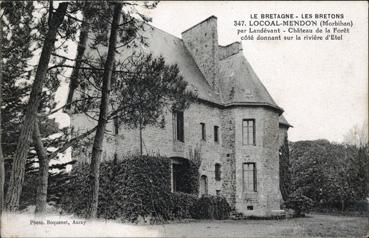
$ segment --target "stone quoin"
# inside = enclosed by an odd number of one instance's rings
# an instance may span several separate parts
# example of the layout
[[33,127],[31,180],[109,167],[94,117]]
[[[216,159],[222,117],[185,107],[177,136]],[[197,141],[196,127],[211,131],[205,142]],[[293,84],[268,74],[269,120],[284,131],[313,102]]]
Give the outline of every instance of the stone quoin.
[[[168,110],[164,114],[166,124],[164,128],[148,127],[142,132],[144,154],[159,154],[172,158],[172,170],[184,160],[192,158],[195,151],[200,155],[201,163],[199,170],[199,196],[203,194],[218,195],[224,196],[233,208],[244,215],[267,216],[271,215],[273,210],[280,210],[281,196],[279,186],[279,149],[283,143],[290,125],[282,115],[283,109],[277,105],[260,80],[243,54],[241,42],[237,42],[224,46],[218,45],[217,17],[212,16],[183,32],[181,39],[152,26],[145,25],[145,30],[142,34],[147,38],[148,45],[136,48],[157,57],[162,55],[167,64],[177,64],[181,74],[188,83],[189,87],[197,93],[199,100],[179,115]],[[128,154],[136,153],[140,148],[139,137],[139,131],[125,128],[123,124],[114,137],[107,135],[104,143],[103,160],[110,160],[115,157],[120,158]],[[74,113],[70,115],[74,131],[84,131],[95,126],[96,122],[81,114]],[[72,156],[76,156],[78,151],[79,160],[89,161],[90,148],[83,148],[84,154],[81,159],[81,148],[73,148]],[[176,191],[175,180],[175,171],[172,172],[172,191]],[[183,138],[178,138],[177,127],[182,126]],[[114,123],[108,123],[107,128],[110,132],[114,132]]]

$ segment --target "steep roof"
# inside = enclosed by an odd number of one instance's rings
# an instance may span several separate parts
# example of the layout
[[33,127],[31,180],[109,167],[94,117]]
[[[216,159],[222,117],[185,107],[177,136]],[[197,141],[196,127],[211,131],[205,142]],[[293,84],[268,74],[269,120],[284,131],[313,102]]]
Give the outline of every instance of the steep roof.
[[181,75],[183,76],[184,80],[188,82],[190,88],[197,93],[198,97],[205,100],[215,103],[219,104],[221,103],[219,97],[210,86],[197,66],[193,58],[190,53],[185,46],[183,41],[179,38],[150,25],[146,25],[143,34],[146,37],[147,47],[141,45],[141,50],[142,50],[148,53],[152,53],[154,57],[163,56],[167,64],[177,64]]
[[[188,83],[191,89],[196,92],[199,98],[216,104],[220,106],[234,106],[238,105],[257,106],[265,106],[277,110],[280,114],[284,110],[277,105],[260,80],[243,54],[241,49],[239,52],[223,58],[219,60],[219,75],[222,98],[216,93],[202,74],[193,57],[185,45],[182,39],[168,33],[146,23],[142,35],[146,38],[147,46],[140,45],[141,50],[147,53],[152,53],[155,57],[162,56],[165,58],[167,64],[177,64],[181,74]],[[130,50],[126,50],[126,54],[131,54]]]
[[221,88],[222,90],[224,104],[227,105],[241,104],[248,105],[259,105],[268,106],[276,109],[282,112],[283,111],[275,102],[262,83],[241,51],[237,53],[222,59],[219,61],[220,67]]
[[294,127],[290,124],[289,124],[285,117],[282,115],[279,117],[279,125],[282,126],[289,128],[290,127]]

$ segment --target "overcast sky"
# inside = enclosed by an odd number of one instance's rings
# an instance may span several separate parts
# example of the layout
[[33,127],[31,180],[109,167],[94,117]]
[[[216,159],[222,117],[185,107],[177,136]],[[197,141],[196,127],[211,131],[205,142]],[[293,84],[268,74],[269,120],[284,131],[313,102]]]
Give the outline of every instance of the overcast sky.
[[346,19],[352,20],[354,24],[350,34],[341,41],[242,41],[244,54],[274,99],[285,111],[285,118],[294,126],[289,133],[290,140],[294,141],[299,140],[324,138],[334,141],[341,141],[343,134],[356,124],[361,124],[367,119],[368,111],[368,38],[367,11],[368,7],[366,2],[186,2],[161,2],[151,13],[153,20],[153,25],[179,37],[183,31],[212,15],[216,16],[218,20],[218,30],[219,44],[224,45],[240,40],[233,25],[234,20],[248,19],[250,13],[292,13],[296,14],[309,13],[323,13],[344,14]]
[[[354,25],[350,33],[341,41],[242,41],[244,54],[267,89],[279,106],[285,109],[284,115],[294,127],[289,130],[289,139],[293,141],[325,138],[331,141],[341,142],[344,134],[355,125],[361,125],[368,115],[368,23],[367,12],[368,6],[366,2],[254,2],[170,2],[162,1],[155,9],[150,11],[153,20],[152,25],[179,37],[183,31],[212,15],[216,16],[218,20],[218,32],[219,44],[224,45],[240,40],[233,25],[234,20],[248,19],[250,14],[275,13],[292,13],[296,14],[311,13],[321,13],[344,14],[346,19],[353,21]],[[65,87],[59,90],[58,97],[63,104],[67,93],[67,88]],[[58,115],[59,120],[65,125],[70,122],[65,115]]]

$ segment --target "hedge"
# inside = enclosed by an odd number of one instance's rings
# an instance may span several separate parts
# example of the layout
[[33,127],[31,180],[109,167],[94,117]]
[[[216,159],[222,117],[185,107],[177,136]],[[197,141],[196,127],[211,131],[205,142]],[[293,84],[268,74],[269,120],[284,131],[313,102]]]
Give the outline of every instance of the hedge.
[[[133,156],[120,161],[110,161],[102,163],[100,169],[100,185],[99,192],[98,217],[110,219],[118,219],[134,222],[141,217],[152,217],[156,219],[170,219],[171,204],[170,189],[170,160],[164,157],[138,156]],[[88,191],[88,176],[89,166],[86,164],[80,164],[71,171],[72,177],[70,181],[65,195],[61,202],[61,206],[65,211],[75,213],[82,216],[86,215]]]
[[192,217],[196,219],[215,219],[220,220],[227,219],[231,210],[230,206],[224,197],[218,196],[204,195],[199,199],[198,199],[192,208],[191,213]]
[[[142,156],[133,156],[120,161],[109,161],[101,163],[100,172],[100,181],[98,211],[97,215],[99,218],[112,219],[118,219],[129,222],[148,222],[153,223],[176,219],[186,219],[190,218],[207,219],[224,219],[228,218],[230,208],[224,197],[207,196],[198,199],[196,195],[178,192],[174,193],[170,191],[171,178],[170,169],[170,159],[164,157]],[[87,209],[87,197],[91,195],[88,191],[88,180],[89,164],[79,164],[74,166],[70,175],[70,179],[64,189],[64,195],[61,199],[59,204],[64,211],[85,217]]]
[[171,194],[172,210],[171,209],[172,219],[187,219],[192,218],[191,214],[191,210],[196,202],[197,200],[197,196],[195,195],[180,192],[176,192]]

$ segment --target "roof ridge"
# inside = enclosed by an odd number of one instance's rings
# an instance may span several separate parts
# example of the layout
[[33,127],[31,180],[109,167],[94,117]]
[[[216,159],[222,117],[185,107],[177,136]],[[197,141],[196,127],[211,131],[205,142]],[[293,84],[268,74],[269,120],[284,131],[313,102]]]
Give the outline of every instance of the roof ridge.
[[163,30],[153,25],[146,22],[143,24],[145,24],[153,28],[155,28],[155,30],[158,30],[166,34],[178,39],[179,40],[183,41],[182,38],[178,37],[173,34]]
[[201,24],[210,19],[213,18],[217,19],[217,17],[213,15],[210,16],[198,23],[194,25],[183,31],[182,30],[182,35],[185,31],[186,32]]

